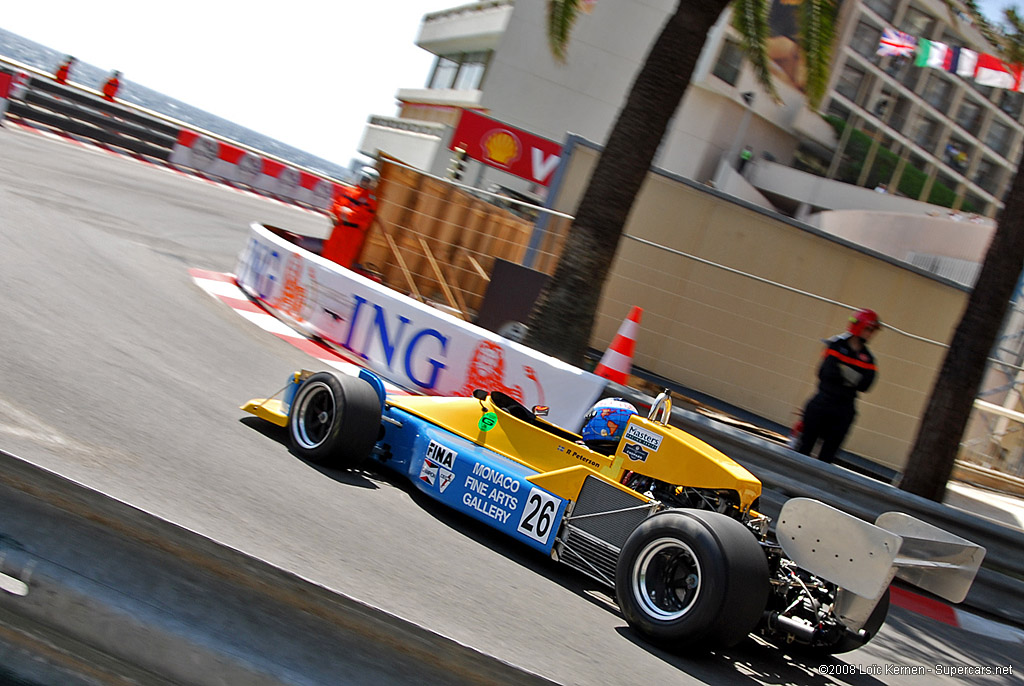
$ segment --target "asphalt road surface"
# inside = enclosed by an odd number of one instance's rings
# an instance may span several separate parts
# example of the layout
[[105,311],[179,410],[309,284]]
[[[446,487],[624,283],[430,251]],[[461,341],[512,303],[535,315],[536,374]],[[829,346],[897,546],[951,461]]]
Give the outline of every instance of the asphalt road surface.
[[[259,221],[321,236],[329,225],[324,217],[131,160],[12,129],[0,129],[0,448],[253,555],[564,684],[961,684],[1020,684],[1021,645],[966,632],[897,608],[871,645],[836,659],[803,661],[753,639],[718,654],[680,657],[651,648],[633,635],[606,596],[589,581],[424,498],[386,474],[333,472],[309,465],[288,452],[282,432],[258,425],[237,408],[243,400],[277,391],[293,368],[320,366],[298,350],[253,326],[191,283],[188,267],[232,272],[250,222]],[[1013,667],[1013,675],[955,676],[934,672],[934,666]]]

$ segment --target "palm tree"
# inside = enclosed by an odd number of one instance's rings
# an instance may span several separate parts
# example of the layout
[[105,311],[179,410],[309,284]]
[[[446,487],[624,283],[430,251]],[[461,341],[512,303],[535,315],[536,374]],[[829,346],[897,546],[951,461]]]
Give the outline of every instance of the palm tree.
[[[900,484],[903,490],[940,502],[943,498],[987,363],[988,356],[1000,331],[1008,306],[1024,265],[1024,180],[1018,172],[1014,178],[1007,200],[978,277],[951,342],[925,411]],[[1001,33],[992,31],[972,0],[968,0],[967,6],[994,45],[1001,50],[1006,60],[1017,63],[1024,62],[1024,22],[1014,9],[1004,10],[1005,22]]]
[[[600,293],[617,248],[628,215],[670,121],[685,92],[709,31],[729,4],[728,0],[681,0],[653,44],[616,121],[577,211],[561,258],[532,315],[527,344],[569,362],[580,364],[587,349]],[[935,500],[942,499],[991,348],[1024,263],[1024,181],[1017,175],[982,268],[935,385],[900,485],[904,490]],[[816,106],[827,82],[835,7],[831,0],[802,1],[802,46],[808,66],[808,99]],[[770,94],[774,92],[766,65],[765,46],[769,0],[737,0],[734,6],[735,23],[755,72]],[[549,37],[554,55],[564,57],[572,24],[582,6],[581,0],[549,0]],[[990,40],[999,41],[972,0],[964,3]],[[1021,35],[1017,16],[1007,18]]]
[[[672,117],[681,102],[709,32],[729,4],[729,0],[681,0],[656,39],[638,73],[578,207],[559,262],[531,317],[527,344],[570,363],[580,364],[586,352],[600,295],[630,211]],[[818,103],[827,84],[835,11],[833,0],[805,0],[801,5],[801,45],[807,62],[807,94],[812,103]],[[771,0],[735,0],[734,21],[754,70],[767,92],[775,98],[766,51]],[[548,37],[555,57],[564,59],[572,26],[583,4],[581,0],[548,0]]]

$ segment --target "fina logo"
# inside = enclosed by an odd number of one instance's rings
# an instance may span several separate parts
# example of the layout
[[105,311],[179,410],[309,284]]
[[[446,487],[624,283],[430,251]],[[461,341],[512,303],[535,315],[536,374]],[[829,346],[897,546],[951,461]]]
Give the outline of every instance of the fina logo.
[[629,443],[623,450],[623,452],[630,460],[643,462],[647,459],[649,452],[644,450],[639,444]]

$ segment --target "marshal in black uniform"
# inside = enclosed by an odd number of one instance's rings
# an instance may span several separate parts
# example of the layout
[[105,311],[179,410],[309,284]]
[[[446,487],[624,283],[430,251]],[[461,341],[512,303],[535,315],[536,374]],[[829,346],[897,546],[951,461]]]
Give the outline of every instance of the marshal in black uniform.
[[829,339],[818,372],[818,391],[808,402],[803,412],[803,429],[796,446],[798,452],[810,455],[816,443],[821,442],[818,458],[829,463],[833,461],[856,416],[855,401],[858,393],[867,391],[875,381],[877,371],[874,358],[867,346],[867,341],[882,324],[873,311],[865,309],[857,312],[851,319],[847,332]]

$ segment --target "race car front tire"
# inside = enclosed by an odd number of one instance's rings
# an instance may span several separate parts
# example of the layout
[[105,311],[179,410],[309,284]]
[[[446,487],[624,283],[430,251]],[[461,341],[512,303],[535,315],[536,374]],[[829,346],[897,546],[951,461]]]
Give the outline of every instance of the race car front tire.
[[751,531],[738,521],[719,513],[677,508],[652,516],[635,529],[622,548],[617,565],[616,594],[621,611],[631,627],[652,643],[676,651],[704,650],[733,645],[748,635],[759,622],[766,606],[770,590],[769,573],[766,555]]
[[319,372],[309,377],[297,391],[289,409],[288,430],[293,451],[300,457],[324,466],[346,469],[358,467],[370,454],[380,434],[381,414],[380,399],[371,385],[360,378],[326,372]]

